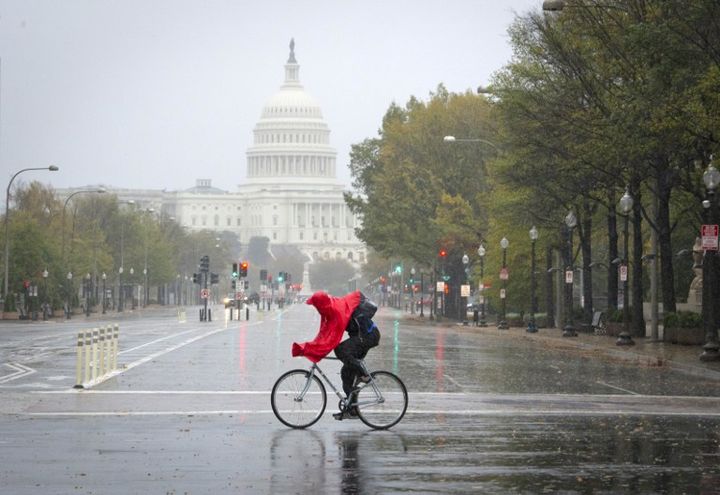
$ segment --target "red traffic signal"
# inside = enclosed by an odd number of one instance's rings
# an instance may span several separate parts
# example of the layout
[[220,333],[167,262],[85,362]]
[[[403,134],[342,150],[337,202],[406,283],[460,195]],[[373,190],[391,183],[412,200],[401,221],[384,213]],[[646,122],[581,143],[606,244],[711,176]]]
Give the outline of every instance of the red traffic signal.
[[239,277],[247,277],[247,275],[249,264],[246,260],[240,263]]
[[447,255],[447,253],[445,249],[441,249],[439,252],[439,256],[442,257],[446,257]]

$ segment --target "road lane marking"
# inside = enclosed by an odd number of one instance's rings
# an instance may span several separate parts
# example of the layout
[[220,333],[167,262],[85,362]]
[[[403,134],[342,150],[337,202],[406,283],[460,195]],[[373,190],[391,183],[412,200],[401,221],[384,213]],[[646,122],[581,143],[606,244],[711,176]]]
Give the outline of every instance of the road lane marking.
[[122,354],[134,351],[161,341],[165,340],[188,333],[193,332],[199,330],[196,328],[165,336],[129,349],[118,352],[118,354]]
[[27,376],[31,374],[36,373],[37,370],[31,368],[16,362],[12,363],[5,363],[5,366],[9,367],[16,372],[0,377],[0,383],[5,383]]
[[[408,409],[406,415],[476,416],[519,416],[526,417],[549,416],[626,416],[701,417],[720,418],[720,412],[675,412],[661,411],[643,412],[618,410],[592,411],[584,411],[576,409],[526,410],[507,409],[503,410],[482,410],[478,409],[470,410],[438,410]],[[207,410],[143,411],[102,411],[78,412],[68,411],[46,412],[24,412],[16,414],[24,416],[49,417],[97,417],[154,416],[199,416],[232,415],[240,414],[247,415],[274,415],[273,410],[251,410],[232,409],[228,410]],[[324,414],[329,415],[334,411],[326,410]]]
[[632,395],[640,395],[639,393],[626,389],[616,386],[600,381],[596,381],[596,383],[610,388],[625,392]]

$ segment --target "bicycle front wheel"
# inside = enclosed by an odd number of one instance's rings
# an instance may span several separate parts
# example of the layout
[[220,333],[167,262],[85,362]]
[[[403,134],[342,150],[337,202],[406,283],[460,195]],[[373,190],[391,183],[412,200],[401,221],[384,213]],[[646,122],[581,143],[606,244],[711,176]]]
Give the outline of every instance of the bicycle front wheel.
[[310,426],[317,422],[323,414],[326,407],[327,397],[325,388],[317,376],[312,375],[306,370],[297,369],[286,372],[278,379],[273,387],[271,394],[271,406],[276,417],[284,424],[292,428],[302,429]]
[[368,426],[375,429],[386,429],[396,425],[403,417],[408,407],[408,395],[404,383],[395,375],[386,371],[376,371],[371,373],[373,380],[362,388],[357,394],[357,406],[359,418]]

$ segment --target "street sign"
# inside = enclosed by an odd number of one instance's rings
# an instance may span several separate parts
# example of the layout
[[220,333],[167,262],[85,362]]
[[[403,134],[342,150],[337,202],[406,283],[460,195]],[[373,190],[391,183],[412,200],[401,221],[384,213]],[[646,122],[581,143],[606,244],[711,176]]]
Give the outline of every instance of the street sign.
[[703,224],[701,230],[702,248],[705,250],[718,250],[718,225],[708,224]]
[[566,270],[565,273],[565,282],[568,284],[572,284],[573,282],[573,275],[574,275],[572,270]]
[[208,299],[209,295],[209,289],[201,289],[200,293],[200,297],[203,299]]
[[236,292],[235,295],[235,299],[237,300],[241,300],[243,297],[243,292]]
[[470,285],[466,285],[464,284],[462,285],[461,286],[461,297],[469,297],[470,295]]
[[500,272],[500,279],[503,280],[508,280],[509,278],[509,272],[507,268],[505,267],[506,268],[502,268]]
[[619,273],[620,281],[625,283],[628,279],[628,269],[627,265],[620,265],[619,268]]
[[444,291],[445,283],[446,282],[440,281],[439,280],[436,284],[436,291],[438,292],[442,292]]
[[500,292],[500,297],[501,299],[505,299],[506,297],[506,291],[505,289],[501,289]]

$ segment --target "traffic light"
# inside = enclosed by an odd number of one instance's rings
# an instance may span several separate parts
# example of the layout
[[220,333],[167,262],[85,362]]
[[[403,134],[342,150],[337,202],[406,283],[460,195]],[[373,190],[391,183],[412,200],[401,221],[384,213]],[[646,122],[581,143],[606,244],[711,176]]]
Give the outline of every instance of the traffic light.
[[192,279],[193,283],[198,284],[199,282],[199,277],[197,273],[193,273]]
[[266,281],[267,277],[267,270],[265,269],[261,269],[260,272],[260,281],[262,282]]
[[233,279],[231,283],[231,288],[234,290],[236,290],[236,287],[237,281]]
[[238,276],[238,263],[233,263],[232,266],[232,278],[236,279]]
[[395,271],[397,273],[402,273],[402,265],[398,264],[397,266],[396,264]]
[[215,273],[210,273],[211,277],[210,278],[211,284],[218,284],[219,282],[219,275]]
[[285,281],[289,283],[292,280],[291,275],[289,272],[286,272],[285,275]]
[[445,258],[447,255],[447,253],[445,249],[441,249],[439,252],[439,256],[442,258]]
[[239,276],[242,277],[247,277],[249,265],[247,261],[244,261],[240,263]]
[[200,271],[205,273],[209,271],[209,256],[207,255],[203,255],[205,256],[201,257],[200,264]]
[[283,276],[285,275],[284,272],[279,272],[277,279],[278,283],[282,283],[283,282],[285,277]]
[[246,280],[244,282],[244,288],[245,290],[249,290],[249,282],[250,281]]

